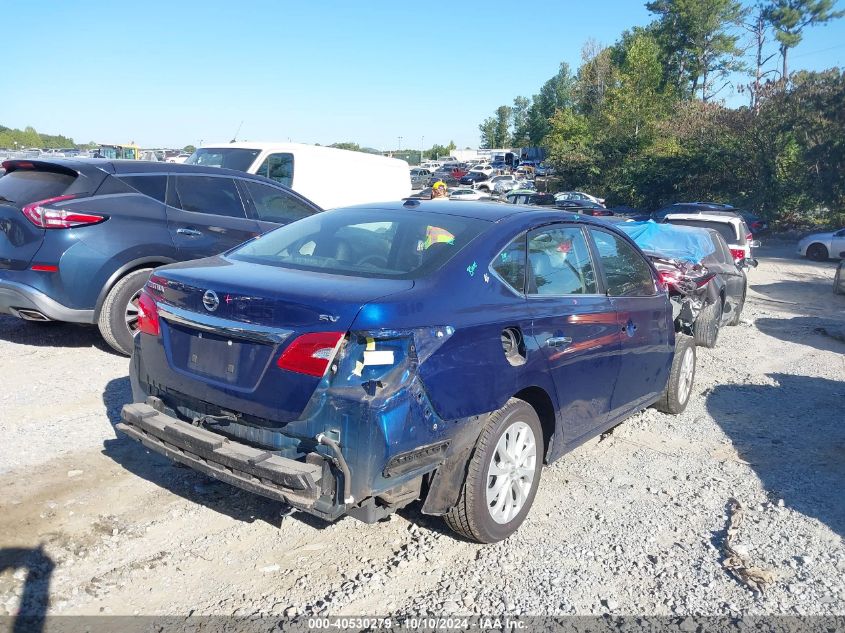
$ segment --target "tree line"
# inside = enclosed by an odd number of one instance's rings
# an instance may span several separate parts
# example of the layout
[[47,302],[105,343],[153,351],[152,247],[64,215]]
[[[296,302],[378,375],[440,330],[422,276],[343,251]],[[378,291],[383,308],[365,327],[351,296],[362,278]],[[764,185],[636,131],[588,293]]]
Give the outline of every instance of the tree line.
[[[479,125],[482,147],[539,146],[546,148],[548,160],[556,169],[561,188],[590,190],[605,196],[611,203],[651,209],[678,200],[709,200],[733,203],[774,218],[797,219],[818,208],[832,221],[845,207],[845,75],[838,67],[822,72],[789,72],[789,56],[807,29],[840,18],[845,12],[836,10],[835,0],[764,0],[748,7],[737,0],[652,0],[645,5],[655,18],[650,24],[625,31],[611,47],[589,41],[583,46],[580,67],[574,71],[566,62],[530,99],[519,95],[511,105],[502,105]],[[748,106],[728,109],[721,100],[733,88],[748,98]]]
[[0,125],[0,148],[9,149],[27,149],[32,148],[47,149],[78,148],[73,139],[62,135],[52,135],[37,132],[34,127],[28,126],[23,130],[11,128]]

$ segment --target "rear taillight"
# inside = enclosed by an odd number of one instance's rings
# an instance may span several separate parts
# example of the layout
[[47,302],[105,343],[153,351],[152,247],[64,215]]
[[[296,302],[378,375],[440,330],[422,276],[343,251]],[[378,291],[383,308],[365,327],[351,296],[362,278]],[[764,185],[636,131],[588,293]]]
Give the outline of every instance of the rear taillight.
[[276,365],[282,369],[317,377],[323,376],[344,334],[343,332],[314,332],[300,335],[288,346],[277,361]]
[[140,293],[137,306],[138,312],[138,319],[137,323],[139,332],[156,336],[160,336],[160,324],[156,301],[146,288]]
[[679,271],[665,270],[658,270],[659,279],[661,283],[667,286],[673,286],[682,280],[682,276]]
[[735,260],[745,259],[746,257],[745,248],[731,248],[730,251]]
[[45,229],[64,229],[96,224],[105,220],[104,216],[92,214],[88,214],[66,209],[53,209],[46,206],[59,202],[74,199],[76,195],[64,195],[31,203],[22,207],[22,212],[35,226]]

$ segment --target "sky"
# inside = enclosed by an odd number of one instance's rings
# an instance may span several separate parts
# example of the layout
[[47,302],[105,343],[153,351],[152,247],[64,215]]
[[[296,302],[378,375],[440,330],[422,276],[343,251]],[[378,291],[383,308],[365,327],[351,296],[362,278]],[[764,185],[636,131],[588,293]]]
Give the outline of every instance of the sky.
[[[582,44],[590,38],[608,46],[627,29],[653,19],[640,0],[497,2],[410,2],[403,0],[240,0],[133,0],[3,2],[4,62],[0,75],[0,124],[10,127],[34,126],[39,132],[69,135],[77,142],[136,143],[144,147],[177,147],[230,140],[239,129],[237,140],[286,141],[327,144],[349,141],[380,149],[417,148],[454,141],[458,147],[478,146],[478,123],[518,95],[531,97],[565,60],[577,70]],[[790,67],[816,70],[845,65],[845,19],[805,31],[804,41],[790,53]],[[728,105],[742,105],[746,97],[726,94]]]

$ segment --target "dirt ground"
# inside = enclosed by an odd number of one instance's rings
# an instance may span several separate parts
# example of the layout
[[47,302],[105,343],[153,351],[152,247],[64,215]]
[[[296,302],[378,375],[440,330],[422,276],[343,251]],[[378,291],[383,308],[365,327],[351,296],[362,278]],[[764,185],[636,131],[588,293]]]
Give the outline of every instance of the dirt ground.
[[[792,243],[772,242],[759,250],[760,267],[750,273],[751,289],[741,325],[724,329],[716,350],[699,349],[698,373],[690,407],[678,418],[648,410],[630,419],[604,441],[593,440],[545,470],[536,503],[519,533],[504,543],[483,547],[454,538],[436,518],[423,516],[415,505],[384,522],[368,526],[349,518],[330,524],[299,514],[280,520],[280,505],[222,485],[150,453],[114,432],[121,406],[130,400],[126,359],[110,353],[93,328],[68,325],[35,325],[0,316],[0,614],[241,614],[363,613],[674,614],[845,613],[845,503],[845,297],[831,294],[835,264],[798,260]],[[772,573],[765,592],[755,592],[723,567],[728,501],[735,497],[746,510],[736,547],[749,564]]]

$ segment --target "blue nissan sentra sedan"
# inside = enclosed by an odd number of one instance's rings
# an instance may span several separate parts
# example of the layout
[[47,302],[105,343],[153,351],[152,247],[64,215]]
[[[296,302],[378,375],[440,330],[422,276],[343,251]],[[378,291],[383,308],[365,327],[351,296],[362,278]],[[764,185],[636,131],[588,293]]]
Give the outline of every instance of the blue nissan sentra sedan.
[[689,337],[675,333],[668,295],[653,266],[626,235],[598,219],[529,207],[488,203],[411,200],[327,211],[282,227],[217,256],[155,269],[139,300],[140,319],[130,368],[134,402],[124,407],[119,429],[151,449],[227,483],[330,520],[347,514],[372,523],[419,499],[424,513],[444,516],[449,526],[467,538],[489,543],[506,538],[521,525],[537,493],[542,466],[649,405],[669,413],[681,413],[689,399],[695,371],[695,348]]

